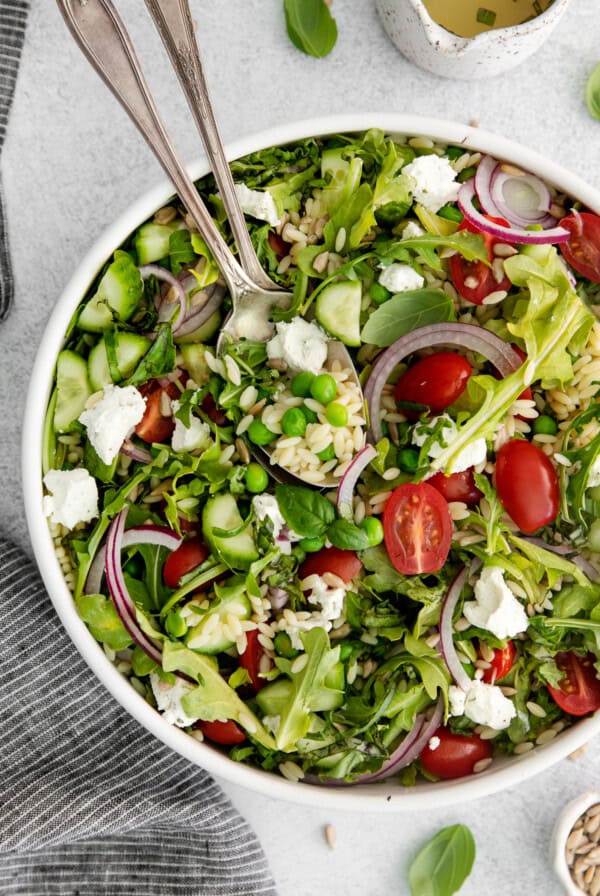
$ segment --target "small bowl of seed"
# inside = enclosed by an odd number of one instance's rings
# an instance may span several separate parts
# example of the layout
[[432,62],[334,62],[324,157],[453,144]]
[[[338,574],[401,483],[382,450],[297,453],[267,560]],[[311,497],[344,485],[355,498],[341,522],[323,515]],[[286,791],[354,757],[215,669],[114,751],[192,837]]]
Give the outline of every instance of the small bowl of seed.
[[558,816],[553,833],[553,862],[555,870],[568,896],[600,896],[600,791],[587,791],[569,803]]

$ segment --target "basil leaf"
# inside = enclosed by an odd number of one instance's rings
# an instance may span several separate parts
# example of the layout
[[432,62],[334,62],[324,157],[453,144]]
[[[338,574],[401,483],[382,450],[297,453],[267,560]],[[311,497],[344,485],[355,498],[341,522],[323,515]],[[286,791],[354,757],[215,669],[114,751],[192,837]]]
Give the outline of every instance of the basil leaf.
[[594,118],[600,121],[600,63],[598,63],[592,72],[587,82],[586,89],[586,102],[589,113]]
[[329,500],[319,493],[300,486],[277,485],[276,490],[276,498],[281,512],[287,525],[298,534],[304,537],[322,537],[335,518],[335,510]]
[[389,346],[403,335],[419,327],[454,320],[455,316],[452,299],[442,290],[424,288],[424,289],[411,290],[396,294],[371,314],[361,333],[361,338],[363,342],[383,347]]
[[366,532],[353,523],[343,519],[337,519],[327,530],[327,537],[334,546],[344,550],[359,551],[365,550],[370,546],[368,537]]
[[412,896],[451,896],[459,890],[472,870],[475,857],[475,842],[472,834],[466,826],[458,824],[440,830],[420,851],[409,868],[409,882]]
[[327,55],[333,48],[337,39],[337,26],[324,0],[284,0],[284,8],[288,35],[293,44],[300,50],[309,55],[319,58]]

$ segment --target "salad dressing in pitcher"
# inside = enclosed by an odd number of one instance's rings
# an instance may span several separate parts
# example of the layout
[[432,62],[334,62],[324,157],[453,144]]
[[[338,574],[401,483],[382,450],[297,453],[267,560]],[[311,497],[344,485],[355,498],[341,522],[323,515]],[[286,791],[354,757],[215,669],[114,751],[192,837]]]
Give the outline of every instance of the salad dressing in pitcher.
[[432,19],[447,30],[462,37],[469,38],[488,30],[514,26],[534,18],[544,12],[551,4],[552,0],[452,0],[423,0],[424,5]]

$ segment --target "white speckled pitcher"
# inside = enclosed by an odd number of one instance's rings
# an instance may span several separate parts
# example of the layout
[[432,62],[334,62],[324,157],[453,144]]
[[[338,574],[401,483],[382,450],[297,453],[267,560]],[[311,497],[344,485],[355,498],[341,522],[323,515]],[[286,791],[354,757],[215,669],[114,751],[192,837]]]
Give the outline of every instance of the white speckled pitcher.
[[529,21],[515,26],[487,31],[472,38],[464,38],[451,33],[433,20],[420,0],[375,0],[384,28],[395,45],[411,62],[438,75],[452,78],[470,80],[499,74],[519,64],[538,49],[558,23],[566,10],[570,0],[554,0],[547,10]]

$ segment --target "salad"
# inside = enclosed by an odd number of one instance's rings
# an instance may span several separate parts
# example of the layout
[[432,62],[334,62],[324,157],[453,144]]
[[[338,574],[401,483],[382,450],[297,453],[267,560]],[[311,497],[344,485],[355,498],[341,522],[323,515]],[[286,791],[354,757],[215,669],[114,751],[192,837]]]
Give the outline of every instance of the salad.
[[[291,308],[274,310],[270,340],[231,342],[218,354],[215,341],[231,303],[207,246],[179,204],[163,207],[110,258],[75,312],[57,361],[44,438],[44,508],[64,575],[81,618],[119,670],[166,720],[240,761],[307,783],[363,783],[393,777],[403,785],[480,773],[500,755],[525,753],[600,707],[600,437],[597,399],[600,366],[600,218],[532,175],[488,156],[418,137],[403,140],[375,131],[310,139],[257,152],[231,164],[254,244],[268,275],[294,294]],[[197,184],[227,239],[232,241],[213,180],[209,175]],[[348,369],[327,355],[332,336],[349,348],[364,391],[364,401]],[[281,470],[301,475],[305,480],[279,481]]]

